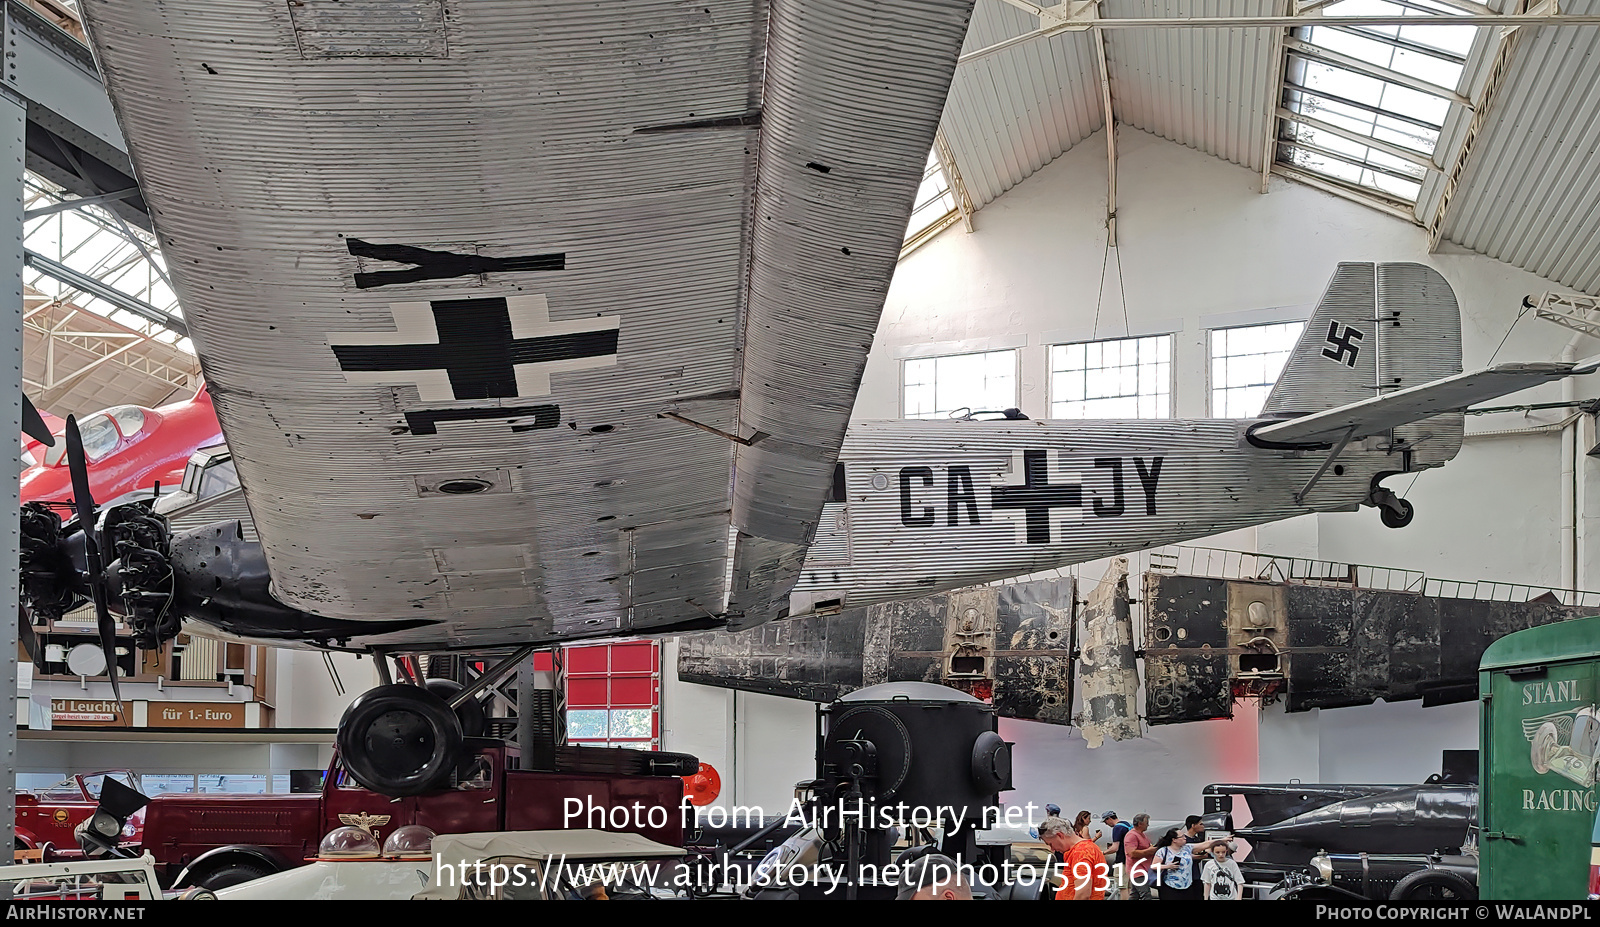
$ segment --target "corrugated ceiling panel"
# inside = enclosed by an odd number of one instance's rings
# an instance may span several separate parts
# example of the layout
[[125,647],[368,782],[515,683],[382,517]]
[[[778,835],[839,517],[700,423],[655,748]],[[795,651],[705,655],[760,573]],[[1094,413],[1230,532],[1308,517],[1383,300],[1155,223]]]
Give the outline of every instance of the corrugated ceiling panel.
[[[1488,124],[1478,140],[1443,230],[1445,237],[1465,247],[1589,293],[1600,293],[1600,177],[1595,154],[1600,145],[1600,91],[1595,82],[1595,63],[1600,61],[1600,30],[1585,28],[1544,28],[1530,31],[1521,41],[1511,71],[1496,100]],[[1600,13],[1600,0],[1575,0],[1562,11],[1575,14]]]
[[[958,67],[941,125],[975,206],[986,205],[1101,127],[1103,123],[1092,40],[1086,33],[1066,33],[1030,41]],[[1036,29],[1037,19],[998,0],[977,0],[963,53],[977,50]]]
[[[1273,34],[1271,29],[1188,29],[1107,30],[1106,38],[1114,107],[1118,121],[1257,171],[1261,166],[1268,101],[1277,99],[1277,64],[1271,53]],[[1282,0],[1105,0],[1101,13],[1108,18],[1257,16],[1286,15]]]

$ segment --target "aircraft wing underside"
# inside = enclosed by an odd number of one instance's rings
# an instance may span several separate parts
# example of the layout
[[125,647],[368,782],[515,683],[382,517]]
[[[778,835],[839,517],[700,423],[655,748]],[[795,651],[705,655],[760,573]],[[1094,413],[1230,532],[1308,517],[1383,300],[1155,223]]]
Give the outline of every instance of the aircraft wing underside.
[[393,643],[464,647],[666,629],[679,624],[770,618],[786,598],[814,530],[970,13],[971,0],[793,3],[645,1],[621,5],[503,0],[309,0],[244,5],[217,0],[124,3],[90,0],[84,12],[269,563],[274,595],[286,604],[329,619],[440,620]]

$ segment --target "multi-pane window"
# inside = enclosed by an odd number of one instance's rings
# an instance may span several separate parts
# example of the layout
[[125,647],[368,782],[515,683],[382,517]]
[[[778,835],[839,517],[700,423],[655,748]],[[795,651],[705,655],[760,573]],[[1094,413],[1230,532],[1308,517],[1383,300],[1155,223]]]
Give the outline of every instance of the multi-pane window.
[[659,744],[659,645],[653,641],[634,642],[565,648],[567,684],[567,735],[569,743],[654,750]]
[[1051,418],[1165,418],[1171,415],[1172,335],[1149,336],[1053,346],[1050,353],[1051,369]]
[[1017,406],[1017,353],[1014,349],[980,353],[926,358],[909,359],[903,362],[903,418],[943,418],[964,408],[973,412],[1000,411]]
[[1295,322],[1212,330],[1211,335],[1211,416],[1221,418],[1251,418],[1259,414],[1271,390],[1304,329],[1305,323]]
[[1414,18],[1419,22],[1446,23],[1469,5],[1459,0],[1346,0],[1323,7],[1318,25],[1299,28],[1286,41],[1286,61],[1277,162],[1393,205],[1414,206],[1427,173],[1433,169],[1441,130],[1452,107],[1464,105],[1458,89],[1479,27],[1468,25],[1358,25],[1339,23],[1339,16],[1390,16]]

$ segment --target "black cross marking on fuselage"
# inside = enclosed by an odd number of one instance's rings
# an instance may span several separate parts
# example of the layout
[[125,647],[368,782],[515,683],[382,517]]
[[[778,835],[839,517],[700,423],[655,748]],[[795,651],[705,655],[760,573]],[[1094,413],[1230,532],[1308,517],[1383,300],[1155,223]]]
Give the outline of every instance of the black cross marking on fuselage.
[[1049,484],[1048,459],[1046,450],[1024,450],[1023,454],[1024,462],[1024,485],[991,487],[991,507],[996,510],[1021,509],[1026,512],[1026,539],[1029,544],[1048,544],[1051,540],[1050,515],[1052,509],[1064,507],[1082,507],[1082,488],[1080,484]]
[[446,371],[456,400],[518,397],[515,365],[617,355],[619,328],[613,327],[581,332],[515,339],[505,297],[470,299],[435,300],[429,303],[440,341],[430,344],[376,345],[332,345],[341,369],[348,372],[397,372],[441,369]]
[[1339,335],[1339,322],[1333,321],[1330,326],[1326,341],[1331,347],[1322,349],[1321,355],[1355,368],[1360,349],[1356,344],[1364,339],[1363,333],[1352,326],[1346,325],[1343,335]]
[[498,272],[535,271],[559,271],[565,268],[565,253],[540,254],[501,258],[431,250],[412,246],[392,244],[375,244],[347,237],[347,248],[351,255],[389,262],[416,265],[409,269],[358,273],[354,274],[354,283],[361,289]]

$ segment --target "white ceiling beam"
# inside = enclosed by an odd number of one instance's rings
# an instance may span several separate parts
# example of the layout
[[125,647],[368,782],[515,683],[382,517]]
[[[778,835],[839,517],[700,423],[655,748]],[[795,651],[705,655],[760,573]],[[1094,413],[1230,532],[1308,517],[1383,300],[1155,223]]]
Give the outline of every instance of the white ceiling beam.
[[137,186],[110,193],[93,196],[62,200],[48,205],[25,210],[24,221],[31,220],[44,216],[88,206],[121,200],[137,195],[139,191]]
[[1385,15],[1324,16],[1314,10],[1310,15],[1210,17],[1165,17],[1114,19],[1074,13],[1064,20],[1059,20],[1026,33],[962,55],[958,59],[958,64],[966,64],[1030,41],[1068,31],[1124,29],[1211,28],[1292,28],[1335,22],[1345,25],[1392,26],[1398,25],[1418,28],[1463,26],[1600,26],[1600,14],[1573,14],[1535,11],[1523,14],[1475,13],[1429,17]]
[[71,373],[49,384],[45,395],[41,396],[37,405],[47,405],[58,398],[61,388],[75,381],[91,371],[137,346],[137,341],[124,345],[111,353],[101,357],[97,360],[78,368]]
[[[1290,29],[1282,28],[1274,30],[1270,44],[1267,70],[1270,78],[1266,100],[1259,192],[1263,194],[1268,192],[1272,166],[1276,158],[1278,127],[1277,112],[1284,94],[1284,74],[1286,66],[1286,56],[1284,52],[1284,41],[1288,36]],[[1285,5],[1293,6],[1294,0],[1281,0],[1273,8],[1275,13]]]
[[1429,170],[1438,171],[1439,167],[1429,155],[1385,141],[1330,123],[1302,114],[1294,112],[1284,107],[1279,107],[1276,114],[1279,118],[1302,124],[1384,153],[1390,156]]
[[936,133],[934,150],[945,178],[947,188],[955,201],[956,207],[961,216],[966,232],[970,233],[974,231],[973,215],[976,210],[965,185],[956,159],[941,128]]

